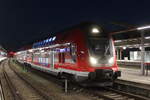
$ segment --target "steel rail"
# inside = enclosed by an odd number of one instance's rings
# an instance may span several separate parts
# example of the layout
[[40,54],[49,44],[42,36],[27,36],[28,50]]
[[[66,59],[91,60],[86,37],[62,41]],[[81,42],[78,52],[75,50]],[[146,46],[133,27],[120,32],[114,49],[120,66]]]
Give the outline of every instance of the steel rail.
[[32,85],[29,81],[20,75],[19,75],[15,69],[13,69],[14,66],[10,64],[10,60],[9,59],[8,64],[9,68],[22,80],[27,84],[29,85],[27,86],[29,86],[34,90],[45,100],[51,100],[51,98],[45,94],[36,87]]
[[17,89],[16,88],[13,84],[10,78],[6,72],[4,67],[4,63],[2,67],[3,67],[3,74],[6,81],[8,85],[8,87],[9,87],[14,99],[15,100],[23,100],[22,96],[18,93],[17,94]]

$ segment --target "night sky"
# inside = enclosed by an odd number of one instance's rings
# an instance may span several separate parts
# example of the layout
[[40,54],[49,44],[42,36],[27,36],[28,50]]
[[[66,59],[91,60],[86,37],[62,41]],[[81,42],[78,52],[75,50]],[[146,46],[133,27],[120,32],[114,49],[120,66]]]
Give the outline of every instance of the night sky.
[[37,39],[41,38],[67,27],[72,26],[70,25],[78,24],[83,21],[93,21],[100,24],[102,23],[107,24],[105,23],[117,22],[126,23],[130,25],[137,25],[135,26],[141,25],[150,24],[150,1],[148,0],[97,0],[99,1],[89,0],[91,1],[83,0],[78,1],[76,0],[71,0],[67,1],[63,0],[25,0],[1,0],[0,3],[0,44],[4,47],[9,50],[16,50],[22,46]]

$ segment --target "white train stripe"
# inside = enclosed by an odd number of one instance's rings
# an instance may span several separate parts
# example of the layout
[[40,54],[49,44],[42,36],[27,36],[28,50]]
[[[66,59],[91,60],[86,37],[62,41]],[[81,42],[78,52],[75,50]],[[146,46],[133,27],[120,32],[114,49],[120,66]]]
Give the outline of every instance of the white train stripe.
[[64,72],[78,76],[88,77],[89,72],[84,72],[72,70],[68,69],[60,68],[56,69],[43,67],[40,66],[32,63],[28,63],[32,65],[32,67],[42,70],[47,72],[51,72],[53,75],[53,73],[58,74],[60,71],[61,73]]

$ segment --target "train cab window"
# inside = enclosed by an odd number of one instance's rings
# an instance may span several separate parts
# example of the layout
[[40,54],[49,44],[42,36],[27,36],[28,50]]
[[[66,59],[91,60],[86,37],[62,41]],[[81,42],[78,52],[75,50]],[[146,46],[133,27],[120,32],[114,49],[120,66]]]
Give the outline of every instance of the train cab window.
[[90,56],[95,58],[96,60],[97,58],[97,65],[93,65],[96,66],[98,66],[102,64],[109,64],[109,66],[112,66],[114,63],[114,58],[113,60],[114,56],[114,51],[113,46],[112,42],[113,43],[111,39],[103,37],[99,38],[89,38],[88,41],[89,52]]
[[110,55],[112,50],[111,51],[112,47],[110,44],[110,43],[109,39],[103,38],[99,39],[90,39],[89,42],[89,46],[91,50],[91,52],[95,55]]

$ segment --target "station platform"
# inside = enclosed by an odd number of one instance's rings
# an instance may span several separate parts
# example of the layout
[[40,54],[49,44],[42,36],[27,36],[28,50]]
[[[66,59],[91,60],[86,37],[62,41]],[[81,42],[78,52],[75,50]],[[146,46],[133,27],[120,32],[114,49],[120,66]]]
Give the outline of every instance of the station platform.
[[[150,69],[148,75],[142,75],[140,68],[135,67],[137,68],[134,67],[136,66],[127,66],[123,65],[125,66],[119,66],[119,70],[121,71],[121,77],[120,77],[116,80],[114,85],[113,87],[119,90],[120,90],[131,93],[139,95],[150,98]],[[149,98],[148,100],[150,100]]]
[[131,68],[127,67],[128,68],[123,67],[119,67],[119,70],[121,70],[121,77],[117,78],[121,80],[129,81],[133,82],[138,83],[149,85],[150,85],[150,71],[149,71],[147,76],[145,75],[143,76],[140,69],[137,69],[130,67]]

